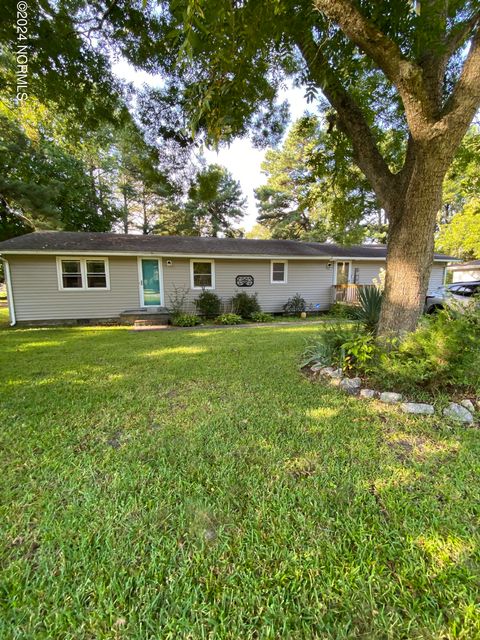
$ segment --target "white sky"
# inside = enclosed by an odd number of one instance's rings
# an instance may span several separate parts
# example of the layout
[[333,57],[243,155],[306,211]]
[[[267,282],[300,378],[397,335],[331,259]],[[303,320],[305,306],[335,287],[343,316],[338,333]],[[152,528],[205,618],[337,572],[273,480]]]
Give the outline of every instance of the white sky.
[[[247,231],[251,229],[255,223],[257,214],[254,195],[254,189],[265,182],[265,177],[261,172],[261,165],[266,151],[254,148],[247,138],[238,138],[230,146],[222,148],[217,152],[204,149],[204,155],[208,163],[217,163],[225,166],[240,183],[244,194],[247,198],[247,214],[241,224]],[[149,74],[143,71],[137,71],[124,60],[113,62],[112,68],[115,75],[124,80],[132,83],[139,89],[144,83],[153,86],[158,86],[162,84],[161,78]],[[310,109],[304,96],[304,91],[290,85],[280,92],[279,101],[288,100],[290,105],[291,123],[300,117],[306,110],[312,110],[310,104]]]

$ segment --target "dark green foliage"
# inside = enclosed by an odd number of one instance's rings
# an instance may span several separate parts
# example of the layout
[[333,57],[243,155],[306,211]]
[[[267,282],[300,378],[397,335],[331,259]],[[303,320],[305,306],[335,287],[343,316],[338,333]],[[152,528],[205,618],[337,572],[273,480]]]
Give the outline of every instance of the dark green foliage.
[[217,323],[224,325],[237,325],[243,323],[243,318],[239,315],[235,313],[226,313],[221,315],[217,319]]
[[196,314],[180,313],[176,313],[171,315],[171,324],[175,326],[184,327],[190,327],[195,326],[201,323],[200,318]]
[[284,313],[289,314],[299,314],[305,311],[307,307],[305,299],[298,293],[297,293],[284,304],[283,309]]
[[420,388],[431,392],[469,390],[476,394],[480,393],[480,309],[472,307],[463,311],[452,309],[444,310],[433,316],[424,317],[417,330],[382,354],[372,374],[375,383],[387,388],[413,393]]
[[341,349],[343,353],[343,357],[342,368],[347,372],[353,372],[356,374],[364,374],[370,371],[372,366],[373,361],[377,352],[377,348],[372,332],[366,333],[357,333],[341,345]]
[[211,291],[203,290],[202,292],[195,301],[196,308],[200,315],[206,318],[213,318],[219,315],[221,308],[221,300],[215,293]]
[[356,315],[357,311],[354,305],[349,304],[345,303],[338,302],[333,304],[330,308],[328,312],[329,315],[337,318],[348,319],[356,319]]
[[359,288],[359,306],[354,307],[353,317],[361,322],[369,332],[376,335],[380,316],[382,301],[382,293],[380,289],[375,286],[368,286]]
[[330,239],[340,242],[361,242],[365,236],[385,231],[381,212],[375,197],[365,178],[353,161],[344,140],[327,132],[325,124],[316,116],[304,116],[294,123],[281,148],[268,150],[261,169],[267,176],[267,182],[255,190],[259,214],[257,221],[269,229],[274,238],[313,239],[319,241]]
[[251,295],[245,292],[240,292],[234,296],[231,301],[233,313],[240,315],[243,319],[250,319],[253,313],[261,311],[256,294]]
[[9,210],[8,206],[5,200],[0,197],[0,242],[8,239],[34,231],[34,228],[30,225],[28,220],[15,214]]
[[199,172],[190,188],[188,201],[185,205],[185,212],[191,221],[192,234],[204,236],[216,237],[221,233],[229,237],[234,237],[239,234],[234,225],[242,219],[245,213],[246,200],[243,195],[240,185],[225,168],[214,164]]
[[350,342],[363,333],[358,327],[346,324],[335,324],[322,329],[317,340],[307,346],[302,355],[302,366],[319,363],[325,366],[343,367],[345,362],[345,351],[343,347],[345,343]]
[[251,314],[251,320],[258,323],[263,323],[270,322],[274,321],[274,317],[270,314],[265,312],[260,311],[256,311]]
[[40,228],[60,228],[77,231],[108,231],[119,212],[106,198],[98,199],[92,184],[92,180],[84,163],[53,140],[40,134],[37,140],[29,138],[15,120],[0,116],[0,159],[0,189],[2,210],[0,235],[5,236],[17,231],[21,234],[23,228],[31,232],[33,225]]

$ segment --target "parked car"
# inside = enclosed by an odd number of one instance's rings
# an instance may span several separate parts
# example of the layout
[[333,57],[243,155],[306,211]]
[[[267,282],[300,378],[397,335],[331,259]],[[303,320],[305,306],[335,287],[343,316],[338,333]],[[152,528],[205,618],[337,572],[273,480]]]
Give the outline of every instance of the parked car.
[[468,304],[473,296],[480,294],[480,281],[468,282],[455,283],[448,285],[444,285],[431,292],[427,293],[425,304],[425,312],[431,314],[446,307],[451,304],[463,306]]

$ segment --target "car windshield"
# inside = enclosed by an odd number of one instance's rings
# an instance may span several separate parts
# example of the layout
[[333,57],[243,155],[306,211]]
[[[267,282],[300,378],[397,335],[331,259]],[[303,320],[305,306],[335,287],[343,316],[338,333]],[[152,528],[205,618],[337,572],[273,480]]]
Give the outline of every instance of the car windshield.
[[476,284],[474,285],[456,285],[449,288],[450,293],[460,296],[466,297],[470,297],[474,295],[479,292],[480,286]]

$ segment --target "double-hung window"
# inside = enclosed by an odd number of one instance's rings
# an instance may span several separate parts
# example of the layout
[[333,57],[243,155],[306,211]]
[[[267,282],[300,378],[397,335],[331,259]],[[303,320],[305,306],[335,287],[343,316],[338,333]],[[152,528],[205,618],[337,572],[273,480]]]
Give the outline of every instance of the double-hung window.
[[191,289],[215,289],[215,275],[214,262],[211,260],[191,260],[190,267],[191,265]]
[[287,283],[287,261],[271,261],[271,283],[276,284]]
[[93,289],[100,290],[110,290],[108,262],[107,258],[57,258],[57,268],[59,287],[60,290],[89,290]]
[[86,260],[86,284],[88,289],[93,288],[100,288],[107,289],[107,281],[106,264],[104,260]]
[[82,277],[81,260],[61,260],[61,288],[66,289],[82,289],[83,287]]

